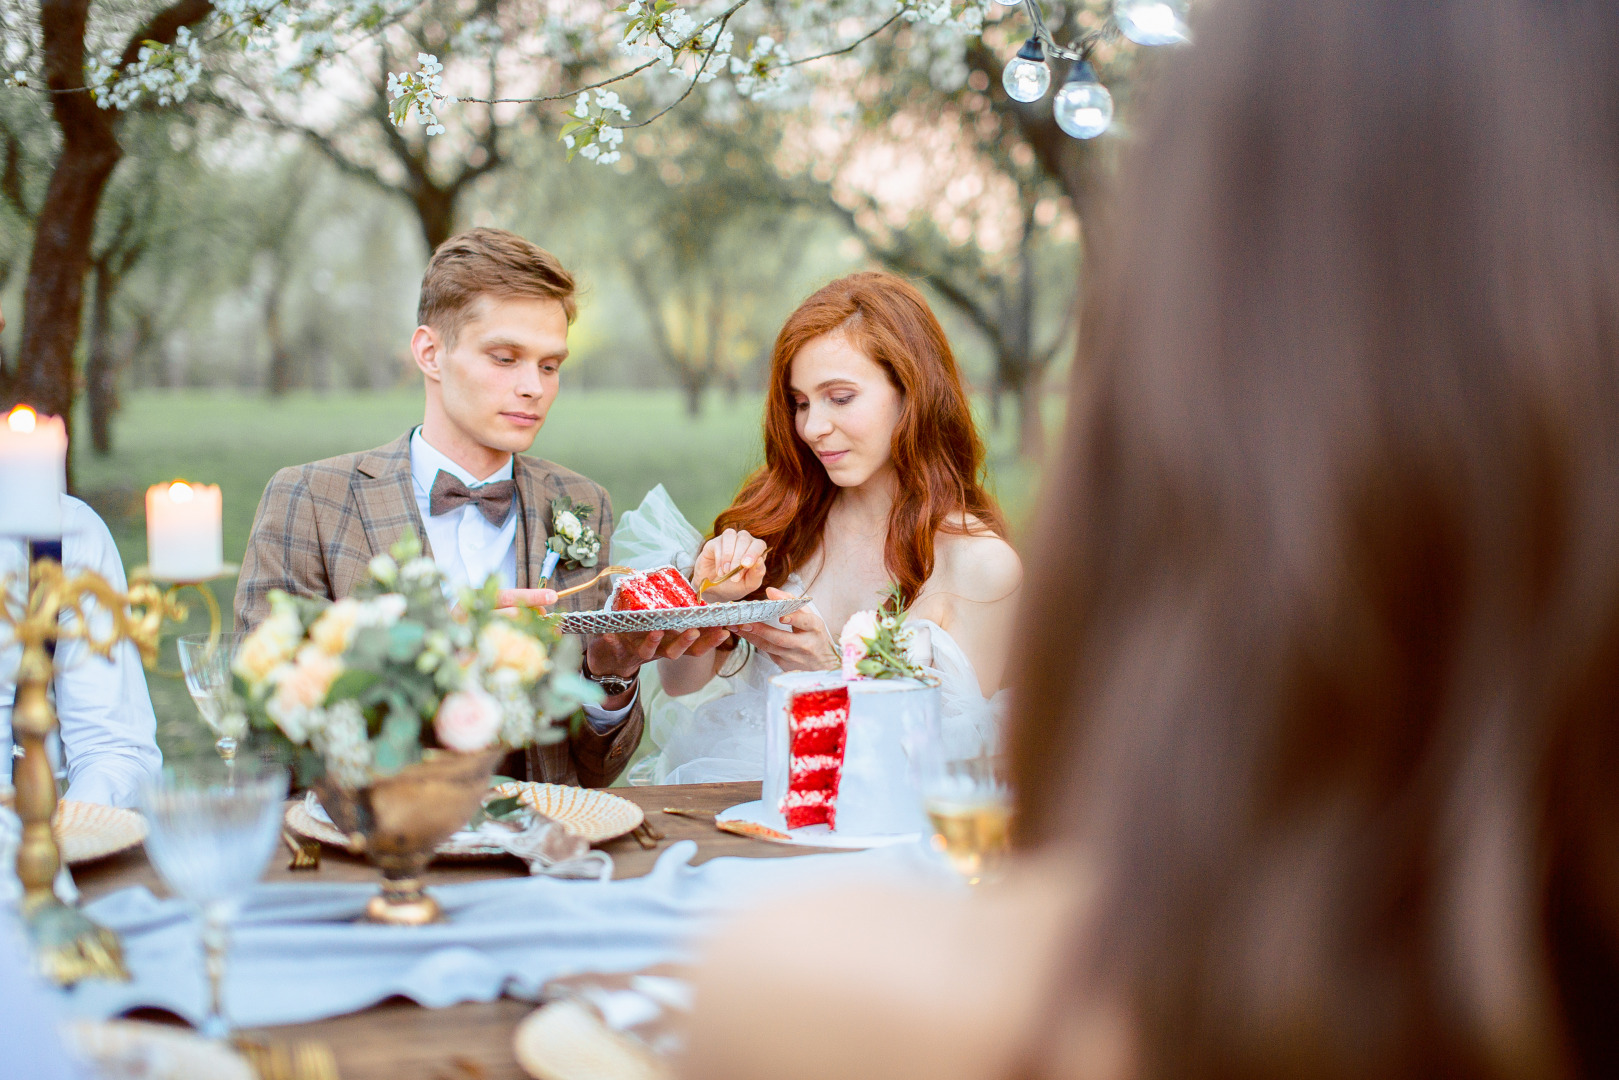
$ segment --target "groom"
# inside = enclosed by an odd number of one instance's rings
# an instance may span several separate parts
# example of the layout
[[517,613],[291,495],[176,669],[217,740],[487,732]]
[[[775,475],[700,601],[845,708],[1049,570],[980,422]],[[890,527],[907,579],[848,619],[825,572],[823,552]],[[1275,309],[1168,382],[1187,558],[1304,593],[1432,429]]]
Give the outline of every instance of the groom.
[[[272,478],[259,504],[236,592],[236,629],[249,630],[268,615],[270,590],[339,600],[366,579],[370,558],[387,551],[408,527],[416,532],[452,587],[480,586],[492,572],[499,576],[503,605],[547,607],[558,603],[554,590],[538,587],[553,525],[552,500],[563,498],[592,509],[582,523],[599,535],[604,566],[614,523],[607,493],[599,484],[546,460],[525,457],[557,397],[569,326],[576,313],[574,280],[554,256],[509,231],[477,228],[448,239],[433,254],[422,282],[412,354],[426,381],[423,424],[381,448],[281,470]],[[723,629],[678,633],[600,635],[588,639],[582,672],[606,694],[564,742],[529,750],[526,760],[530,779],[600,788],[619,776],[644,730],[637,683],[640,666],[653,658],[707,652],[725,638]],[[598,571],[564,561],[548,583],[560,590],[590,580]],[[564,600],[564,610],[600,609],[609,595],[606,581]]]

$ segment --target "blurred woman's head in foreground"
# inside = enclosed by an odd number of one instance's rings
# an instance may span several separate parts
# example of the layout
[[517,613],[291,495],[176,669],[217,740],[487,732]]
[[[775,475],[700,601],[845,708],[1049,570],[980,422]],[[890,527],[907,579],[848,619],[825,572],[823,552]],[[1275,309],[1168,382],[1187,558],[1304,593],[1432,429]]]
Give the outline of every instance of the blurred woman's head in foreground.
[[1129,156],[1117,226],[1092,261],[1099,278],[1073,383],[1068,443],[1048,487],[1013,742],[1024,845],[1082,844],[1098,873],[1099,899],[1075,981],[1125,1009],[1137,1038],[1140,1076],[1367,1077],[1619,1075],[1619,365],[1619,5],[1609,0],[1211,0],[1194,45],[1170,65]]

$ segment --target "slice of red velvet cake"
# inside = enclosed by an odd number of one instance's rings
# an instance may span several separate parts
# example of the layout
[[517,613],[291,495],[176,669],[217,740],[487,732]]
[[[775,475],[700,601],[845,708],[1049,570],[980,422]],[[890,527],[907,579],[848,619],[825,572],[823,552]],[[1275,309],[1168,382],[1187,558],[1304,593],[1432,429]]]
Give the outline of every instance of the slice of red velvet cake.
[[644,573],[639,572],[621,577],[616,582],[613,596],[609,606],[613,610],[648,610],[664,608],[689,607],[703,605],[689,581],[674,566],[667,566]]
[[816,824],[836,828],[836,803],[842,768],[850,704],[847,687],[800,692],[790,698],[788,725],[789,744],[788,787],[780,808],[790,829]]

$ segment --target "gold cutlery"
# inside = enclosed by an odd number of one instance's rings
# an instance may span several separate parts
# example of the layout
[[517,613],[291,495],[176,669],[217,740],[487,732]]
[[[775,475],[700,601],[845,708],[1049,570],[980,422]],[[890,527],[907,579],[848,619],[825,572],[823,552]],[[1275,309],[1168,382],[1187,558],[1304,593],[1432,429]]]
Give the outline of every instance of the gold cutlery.
[[320,865],[320,846],[318,841],[295,836],[290,830],[284,827],[282,831],[282,839],[291,852],[291,857],[288,864],[288,870],[303,870],[318,869]]
[[609,575],[634,573],[633,568],[613,565],[604,568],[588,582],[557,592],[558,600],[587,590],[594,586],[603,578]]
[[[705,578],[697,590],[698,599],[701,600],[704,592],[712,586],[724,583],[732,578],[738,573],[747,568],[746,564],[738,564],[719,579],[711,581]],[[768,549],[759,556],[761,558],[768,553]]]

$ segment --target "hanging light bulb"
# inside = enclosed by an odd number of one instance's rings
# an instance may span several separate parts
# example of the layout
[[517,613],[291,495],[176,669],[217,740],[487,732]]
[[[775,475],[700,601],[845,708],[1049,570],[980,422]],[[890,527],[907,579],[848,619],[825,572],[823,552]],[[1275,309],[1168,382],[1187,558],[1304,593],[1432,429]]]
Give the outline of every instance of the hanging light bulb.
[[1015,7],[1023,5],[1023,0],[996,0],[1001,6],[1010,7]]
[[1131,41],[1144,46],[1157,46],[1178,44],[1189,40],[1189,31],[1185,20],[1187,0],[1114,0],[1114,17],[1120,29]]
[[1051,76],[1040,42],[1032,35],[1022,46],[1015,57],[1006,66],[1003,73],[1003,86],[1009,97],[1016,101],[1026,103],[1036,101],[1043,97],[1049,88]]
[[1082,60],[1073,65],[1064,84],[1055,97],[1054,113],[1057,124],[1070,136],[1081,139],[1096,138],[1109,128],[1113,112],[1113,102],[1110,92],[1100,84],[1090,62]]

